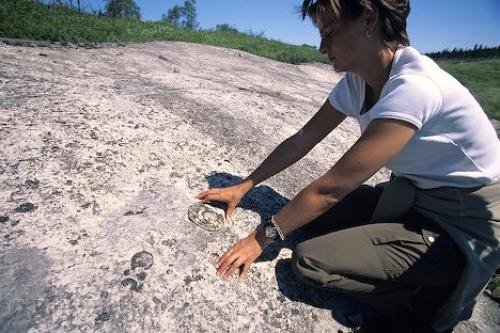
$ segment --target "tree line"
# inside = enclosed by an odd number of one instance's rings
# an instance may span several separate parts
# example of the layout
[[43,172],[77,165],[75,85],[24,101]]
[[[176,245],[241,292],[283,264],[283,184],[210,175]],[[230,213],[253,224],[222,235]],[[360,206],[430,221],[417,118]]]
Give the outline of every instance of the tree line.
[[[141,13],[140,8],[134,0],[105,0],[104,8],[98,10],[87,7],[84,0],[0,0],[7,2],[14,6],[19,3],[24,2],[38,3],[50,7],[63,7],[73,11],[81,12],[87,14],[98,16],[105,16],[115,18],[131,18],[141,21]],[[196,19],[197,15],[196,4],[196,0],[185,0],[182,5],[175,5],[168,9],[166,13],[161,15],[161,21],[169,22],[170,24],[190,30],[198,30],[200,27]],[[229,24],[224,23],[222,24],[217,24],[214,30],[235,33],[242,33]],[[246,33],[254,36],[263,37],[263,32],[257,34],[250,31]]]
[[476,44],[473,49],[454,48],[451,50],[447,49],[437,52],[425,53],[430,57],[434,59],[470,59],[493,58],[500,58],[500,46],[492,47],[488,47],[481,44]]
[[[83,0],[29,0],[29,1],[41,3],[51,6],[62,6],[77,11],[99,16],[108,16],[114,18],[124,18],[126,17],[141,20],[141,15],[140,8],[134,0],[106,0],[105,3],[104,10],[86,10],[85,5]],[[169,9],[168,9],[167,13],[162,15],[162,20],[177,26],[183,27],[189,30],[193,30],[198,29],[199,25],[196,19],[196,0],[185,0],[182,6],[176,5]],[[19,1],[15,0],[9,0],[14,5]]]

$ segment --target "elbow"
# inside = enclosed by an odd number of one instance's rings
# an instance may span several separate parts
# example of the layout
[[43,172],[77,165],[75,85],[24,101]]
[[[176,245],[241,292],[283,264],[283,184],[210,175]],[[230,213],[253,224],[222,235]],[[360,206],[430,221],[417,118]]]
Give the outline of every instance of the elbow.
[[322,194],[324,198],[325,203],[325,207],[326,205],[328,209],[334,206],[340,201],[342,200],[342,197],[337,194],[339,193],[333,192],[330,192]]
[[316,186],[313,186],[313,189],[317,195],[321,197],[323,202],[326,207],[330,208],[335,205],[345,197],[349,193],[348,189],[340,187],[321,184],[316,184]]
[[336,205],[342,198],[337,191],[327,187],[315,186],[314,187],[314,183],[309,189],[310,194],[311,193],[312,197],[316,198],[319,205],[321,211],[325,211]]
[[309,145],[300,131],[290,137],[286,140],[290,145],[294,152],[301,156],[303,156],[308,153],[311,149],[310,145]]

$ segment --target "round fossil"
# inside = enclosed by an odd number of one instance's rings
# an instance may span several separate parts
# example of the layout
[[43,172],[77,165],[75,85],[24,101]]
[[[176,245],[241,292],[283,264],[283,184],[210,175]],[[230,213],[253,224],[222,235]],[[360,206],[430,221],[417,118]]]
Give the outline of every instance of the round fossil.
[[219,209],[203,203],[201,202],[197,202],[189,207],[188,212],[188,216],[189,220],[204,229],[210,231],[215,231],[219,230],[222,226],[224,222],[224,218]]

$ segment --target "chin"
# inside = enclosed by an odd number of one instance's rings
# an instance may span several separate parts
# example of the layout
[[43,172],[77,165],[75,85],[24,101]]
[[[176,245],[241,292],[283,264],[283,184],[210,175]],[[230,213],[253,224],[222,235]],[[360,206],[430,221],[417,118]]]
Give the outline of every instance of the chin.
[[334,70],[336,73],[340,73],[345,72],[345,69],[344,69],[340,66],[338,64],[334,64],[332,65]]

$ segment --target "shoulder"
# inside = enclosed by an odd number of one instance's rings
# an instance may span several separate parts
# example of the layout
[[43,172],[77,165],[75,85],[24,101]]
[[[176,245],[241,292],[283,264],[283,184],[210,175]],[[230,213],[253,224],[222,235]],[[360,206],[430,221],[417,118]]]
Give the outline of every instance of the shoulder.
[[440,88],[433,79],[424,73],[404,73],[390,78],[385,85],[381,95],[385,96],[389,95],[393,97],[399,97],[403,96],[411,100],[415,100],[423,98],[426,100],[431,100],[438,101],[442,100],[442,96]]
[[425,55],[420,53],[418,50],[410,46],[406,46],[397,50],[395,54],[391,71],[390,76],[388,81],[394,86],[400,84],[406,87],[429,87],[431,93],[435,93],[439,91],[441,78],[444,71],[432,59]]
[[346,73],[344,76],[336,85],[332,90],[328,98],[332,106],[344,114],[353,117],[359,112],[360,104],[362,99],[364,83],[360,77],[352,73]]

